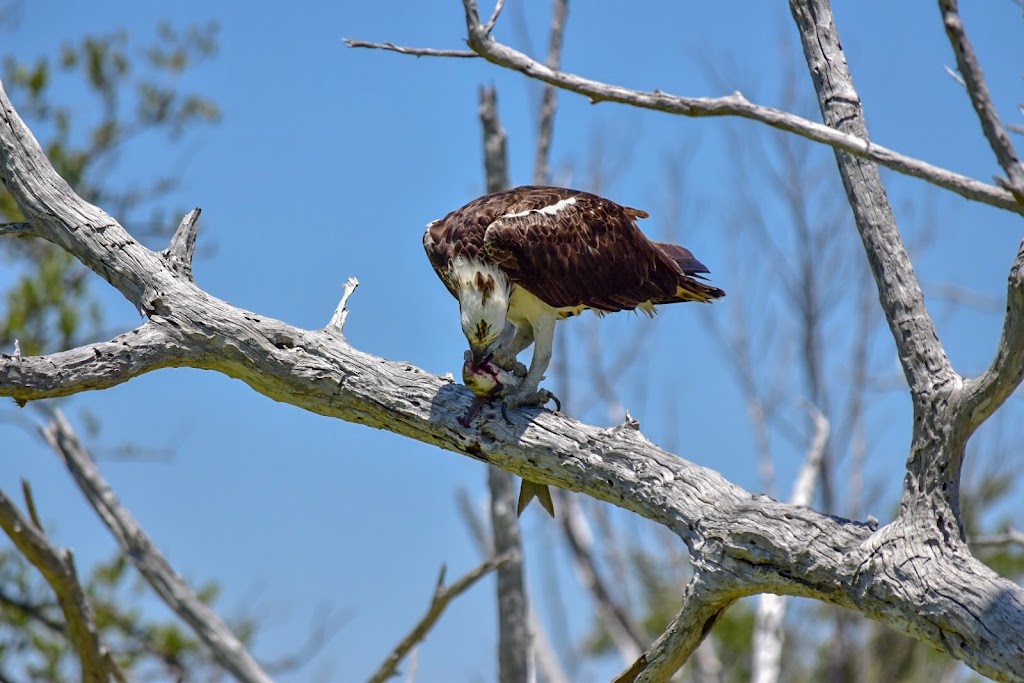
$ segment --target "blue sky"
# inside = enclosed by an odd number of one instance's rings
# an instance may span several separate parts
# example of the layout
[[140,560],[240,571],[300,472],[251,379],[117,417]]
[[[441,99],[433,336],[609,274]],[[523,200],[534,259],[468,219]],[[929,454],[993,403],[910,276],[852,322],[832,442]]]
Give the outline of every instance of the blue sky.
[[[464,343],[457,321],[457,306],[426,264],[420,241],[424,225],[484,191],[476,94],[483,83],[497,85],[515,183],[531,180],[538,85],[481,61],[422,59],[344,47],[342,37],[439,47],[462,48],[464,28],[460,2],[210,3],[187,0],[169,5],[120,1],[93,4],[36,0],[22,5],[18,25],[4,37],[4,50],[28,61],[82,35],[124,29],[144,43],[162,18],[178,26],[215,19],[220,26],[218,55],[185,74],[181,87],[216,100],[224,119],[170,146],[162,137],[143,138],[126,150],[110,178],[116,184],[180,171],[182,184],[167,204],[203,208],[200,241],[215,251],[194,266],[199,286],[235,305],[309,329],[326,324],[350,275],[360,279],[345,332],[358,349],[441,373],[459,371]],[[312,415],[256,394],[240,382],[210,372],[180,369],[155,372],[114,389],[78,397],[65,405],[75,425],[86,408],[103,423],[96,450],[126,442],[174,450],[170,462],[103,462],[103,473],[180,572],[192,580],[222,583],[221,612],[264,616],[256,653],[269,660],[298,648],[318,605],[329,604],[349,619],[310,667],[284,680],[364,678],[425,608],[441,563],[454,578],[479,560],[457,513],[453,494],[461,486],[483,504],[485,473],[480,464],[393,435]],[[803,61],[788,10],[782,3],[592,2],[572,5],[562,64],[570,71],[615,84],[691,96],[719,96],[737,89],[759,104],[776,105],[790,63]],[[685,153],[687,210],[680,240],[696,252],[730,296],[710,314],[725,317],[741,275],[726,268],[727,210],[739,194],[764,190],[738,185],[724,134],[758,135],[756,123],[677,118],[561,95],[551,164],[563,182],[588,190],[588,164],[598,143],[613,183],[603,191],[614,199],[652,212],[644,227],[652,236],[665,233],[666,161]],[[999,172],[963,91],[942,68],[954,63],[935,5],[873,1],[836,4],[837,22],[875,142],[986,181]],[[661,315],[637,375],[624,382],[624,400],[649,437],[755,491],[759,488],[744,405],[702,316],[676,306]],[[998,298],[1021,237],[1019,218],[965,202],[916,181],[886,173],[887,190],[905,227],[934,220],[934,247],[916,265],[923,282],[952,282]],[[75,549],[82,567],[112,552],[113,544],[53,456],[22,429],[0,421],[0,486],[10,494],[27,477],[56,540]],[[492,585],[486,582],[456,603],[418,654],[419,680],[489,680],[495,677]],[[965,3],[963,14],[1002,116],[1019,123],[1024,57],[1021,10],[1009,2]],[[998,339],[999,317],[968,312],[939,317],[940,333],[958,370],[983,370]],[[893,423],[879,428],[872,473],[890,496],[898,493],[907,437],[904,394],[892,391]],[[495,36],[536,54],[547,44],[548,3],[510,1]],[[564,574],[551,522],[530,511],[523,519],[534,585],[551,564]],[[129,304],[96,280],[109,328],[127,330],[140,322]],[[571,630],[578,636],[589,622],[590,608],[576,591],[567,592]],[[608,347],[647,323],[643,317],[609,318]],[[677,414],[650,397],[682,392],[699,397]],[[798,450],[777,465],[779,491],[787,491],[799,461]],[[582,673],[599,679],[618,669],[613,662]],[[770,202],[765,209],[769,225],[788,219]],[[891,342],[883,341],[877,355],[892,359]],[[802,73],[799,86],[808,97],[811,83]]]

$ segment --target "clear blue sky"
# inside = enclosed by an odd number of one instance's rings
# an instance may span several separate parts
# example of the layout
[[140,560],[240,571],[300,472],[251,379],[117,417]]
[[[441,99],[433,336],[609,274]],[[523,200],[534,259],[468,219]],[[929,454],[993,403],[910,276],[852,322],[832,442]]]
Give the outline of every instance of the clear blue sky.
[[[344,47],[342,36],[453,49],[464,45],[460,2],[224,3],[73,3],[37,0],[22,4],[19,24],[3,37],[3,51],[27,59],[54,53],[65,40],[124,29],[142,43],[163,18],[177,26],[214,19],[221,25],[218,55],[185,75],[180,87],[216,100],[224,119],[171,146],[162,139],[143,139],[126,151],[111,178],[115,183],[179,172],[183,184],[168,204],[203,208],[200,242],[216,248],[194,268],[199,286],[236,305],[308,329],[326,324],[350,275],[360,279],[345,332],[356,348],[391,359],[404,359],[435,373],[458,372],[464,347],[455,304],[428,266],[420,244],[423,225],[483,192],[477,93],[481,84],[497,84],[516,184],[531,180],[537,85],[481,61],[422,59]],[[102,469],[123,500],[182,574],[193,580],[221,582],[223,614],[254,613],[264,622],[255,651],[271,660],[297,649],[319,604],[349,613],[349,620],[308,669],[282,680],[363,679],[425,608],[441,563],[456,577],[479,560],[457,513],[453,493],[462,486],[483,504],[485,473],[480,464],[400,437],[309,414],[256,394],[243,384],[213,373],[182,369],[156,372],[111,390],[80,396],[66,405],[76,427],[85,408],[102,422],[96,448],[127,442],[174,450],[169,463],[102,462]],[[622,85],[692,96],[718,96],[737,89],[760,103],[774,104],[789,61],[803,61],[785,4],[588,1],[572,5],[563,57],[566,70]],[[942,68],[954,63],[935,4],[871,1],[837,4],[837,21],[874,138],[879,143],[983,180],[999,173],[964,93]],[[752,135],[756,125],[675,118],[561,95],[552,162],[568,183],[585,188],[595,139],[616,179],[606,194],[653,213],[644,228],[654,236],[663,231],[665,160],[687,149],[687,221],[681,238],[712,269],[714,281],[738,298],[725,262],[725,210],[746,187],[737,187],[723,132],[728,124]],[[759,490],[745,410],[724,363],[692,309],[677,306],[660,316],[647,367],[651,395],[684,390],[696,406],[677,417],[647,400],[627,405],[655,442],[675,441],[681,455],[717,469],[741,485]],[[1021,236],[1019,219],[934,191],[918,181],[885,174],[901,222],[921,219],[905,206],[932,204],[936,246],[917,266],[924,282],[954,282],[999,297]],[[112,552],[112,542],[52,454],[17,427],[0,421],[0,486],[10,494],[27,477],[56,540],[75,549],[82,567]],[[483,583],[457,603],[419,652],[417,681],[488,680],[495,678],[493,584]],[[1008,1],[964,4],[963,11],[1000,111],[1018,123],[1024,55],[1021,9]],[[968,313],[938,320],[956,367],[972,373],[984,367],[998,337],[999,318]],[[546,45],[549,3],[510,1],[496,37],[537,53]],[[890,496],[898,491],[908,433],[898,418],[883,433],[873,467]],[[551,550],[555,528],[532,511],[523,519],[534,586],[540,581],[538,556]],[[120,331],[140,322],[128,303],[96,280],[108,325]],[[572,630],[578,635],[589,621],[589,606],[575,593],[568,594]],[[778,489],[787,492],[798,461],[778,462]],[[623,316],[615,330],[634,330],[648,320]],[[710,62],[726,77],[726,88],[707,76]],[[587,675],[603,678],[618,668],[614,662]],[[906,414],[900,393],[893,410]]]

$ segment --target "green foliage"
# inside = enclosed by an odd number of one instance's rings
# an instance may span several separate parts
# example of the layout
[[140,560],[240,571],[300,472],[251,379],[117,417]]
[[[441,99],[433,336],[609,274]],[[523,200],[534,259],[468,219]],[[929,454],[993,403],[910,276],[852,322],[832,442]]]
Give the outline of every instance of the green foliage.
[[[210,662],[202,645],[190,632],[173,621],[159,621],[146,616],[137,608],[143,589],[123,555],[116,554],[113,558],[94,567],[84,585],[101,637],[134,680],[217,680],[222,677],[218,668]],[[35,579],[35,570],[13,549],[0,550],[0,680],[18,680],[75,681],[78,676],[77,655],[67,644],[62,613],[53,595],[45,584]],[[253,634],[256,625],[248,620],[232,625],[237,634]],[[210,584],[197,591],[210,600],[218,593],[215,585]]]

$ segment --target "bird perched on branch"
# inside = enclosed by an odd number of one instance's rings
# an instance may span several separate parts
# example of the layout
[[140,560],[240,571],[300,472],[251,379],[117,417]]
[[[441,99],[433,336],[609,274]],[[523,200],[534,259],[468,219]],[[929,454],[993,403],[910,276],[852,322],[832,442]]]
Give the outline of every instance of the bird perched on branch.
[[[646,212],[621,205],[591,193],[555,187],[524,186],[479,198],[429,224],[422,240],[429,260],[441,280],[460,303],[462,329],[470,345],[463,374],[467,385],[481,398],[501,397],[503,415],[508,421],[508,411],[524,405],[542,405],[558,398],[539,386],[551,359],[555,323],[589,308],[600,314],[637,309],[653,316],[656,305],[688,301],[709,302],[724,296],[725,291],[701,282],[709,271],[689,250],[677,245],[651,241],[637,228],[636,220],[648,217]],[[532,343],[535,347],[529,369],[517,360],[517,355]],[[527,502],[520,498],[520,513]]]

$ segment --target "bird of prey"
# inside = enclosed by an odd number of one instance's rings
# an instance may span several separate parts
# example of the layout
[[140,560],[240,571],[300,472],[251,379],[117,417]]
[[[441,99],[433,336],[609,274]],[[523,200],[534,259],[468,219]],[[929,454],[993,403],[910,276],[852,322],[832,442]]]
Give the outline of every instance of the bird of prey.
[[[623,206],[591,193],[556,187],[525,186],[481,197],[429,224],[422,240],[432,267],[460,305],[462,329],[470,345],[463,378],[478,397],[501,396],[503,416],[508,420],[508,410],[527,405],[540,405],[557,398],[539,386],[551,359],[555,323],[589,308],[601,314],[638,309],[653,316],[656,305],[688,301],[709,302],[724,296],[725,291],[701,282],[708,269],[683,246],[651,241],[637,228],[636,220],[648,217],[647,212]],[[532,343],[536,347],[528,370],[516,357]]]

